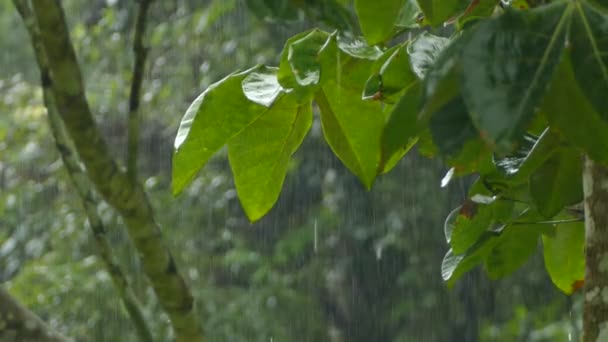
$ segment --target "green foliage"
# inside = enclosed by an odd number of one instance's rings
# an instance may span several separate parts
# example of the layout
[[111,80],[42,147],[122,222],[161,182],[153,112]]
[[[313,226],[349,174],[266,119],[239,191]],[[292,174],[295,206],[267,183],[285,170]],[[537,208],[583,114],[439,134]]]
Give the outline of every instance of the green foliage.
[[[369,189],[378,174],[386,173],[420,140],[421,150],[444,157],[452,169],[443,182],[448,184],[453,175],[479,174],[478,187],[446,223],[446,233],[451,249],[443,263],[444,278],[451,282],[475,265],[484,263],[490,276],[496,278],[508,275],[525,262],[535,249],[538,238],[567,207],[582,202],[581,171],[581,151],[600,161],[608,160],[606,136],[608,69],[604,48],[608,18],[603,10],[586,2],[553,1],[548,4],[517,2],[510,6],[498,1],[418,1],[388,0],[377,3],[355,0],[355,8],[365,42],[345,39],[346,35],[315,30],[298,35],[286,42],[282,55],[277,79],[287,94],[295,94],[298,103],[317,104],[326,141],[343,164]],[[239,197],[252,221],[264,215],[278,196],[278,187],[267,187],[262,177],[252,177],[250,191],[239,191]],[[438,25],[457,22],[456,31],[450,39],[422,31],[411,40],[389,47],[384,45],[401,32],[419,24]],[[199,169],[190,166],[201,160],[194,152],[177,149],[176,157],[188,161],[175,166],[178,171]],[[198,137],[208,135],[196,127],[186,139],[178,134],[178,141],[196,141],[197,151],[216,151],[215,145],[200,142]],[[260,114],[240,99],[244,117],[272,118],[270,114]],[[557,284],[569,269],[548,272]],[[224,89],[238,99],[244,91],[235,85]],[[188,181],[184,177],[173,177],[180,190]],[[221,115],[229,104],[218,104],[220,108],[207,115]],[[253,135],[248,142],[241,138],[243,151],[257,139]],[[255,201],[261,207],[253,213],[247,210]],[[233,166],[238,189],[240,172]],[[413,19],[419,8],[424,20]],[[189,121],[193,115],[189,111],[184,120]],[[234,136],[229,134],[223,138],[228,141]],[[270,100],[263,105],[275,106]],[[238,121],[230,120],[227,127]]]

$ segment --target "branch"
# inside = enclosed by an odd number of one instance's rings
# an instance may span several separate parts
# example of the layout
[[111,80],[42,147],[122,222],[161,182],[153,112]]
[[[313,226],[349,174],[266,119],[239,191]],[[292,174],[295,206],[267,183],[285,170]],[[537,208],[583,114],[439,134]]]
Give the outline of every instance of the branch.
[[[43,96],[51,129],[56,145],[73,185],[76,189],[82,203],[94,236],[99,254],[129,314],[135,325],[137,333],[141,340],[146,342],[154,340],[150,329],[147,324],[142,312],[141,307],[127,279],[114,256],[109,242],[107,238],[106,229],[97,211],[98,201],[92,188],[82,168],[58,113],[52,88],[45,84],[43,88]],[[45,52],[40,43],[39,31],[30,8],[25,0],[13,0],[14,4],[22,18],[32,41],[37,62],[40,69],[41,75],[49,75],[48,64]]]
[[0,287],[0,341],[46,342],[68,342],[70,340],[52,329],[47,325],[36,315],[23,306],[7,292],[4,288]]
[[111,157],[107,146],[95,124],[85,95],[82,77],[69,34],[63,11],[58,0],[32,0],[35,15],[40,31],[40,40],[48,59],[49,75],[43,75],[43,86],[49,86],[54,92],[56,106],[86,168],[88,176],[104,199],[120,213],[125,222],[130,236],[141,257],[143,269],[152,284],[160,304],[167,313],[171,321],[177,341],[202,341],[202,333],[194,309],[192,294],[184,279],[179,273],[174,259],[164,242],[158,225],[154,219],[154,212],[145,193],[140,185],[130,180]]
[[129,100],[128,137],[127,173],[130,180],[134,183],[137,179],[137,165],[138,149],[139,127],[140,123],[139,110],[144,67],[146,62],[147,50],[142,43],[146,28],[148,8],[151,2],[150,0],[139,0],[135,29],[133,45],[134,60],[132,81],[131,86]]

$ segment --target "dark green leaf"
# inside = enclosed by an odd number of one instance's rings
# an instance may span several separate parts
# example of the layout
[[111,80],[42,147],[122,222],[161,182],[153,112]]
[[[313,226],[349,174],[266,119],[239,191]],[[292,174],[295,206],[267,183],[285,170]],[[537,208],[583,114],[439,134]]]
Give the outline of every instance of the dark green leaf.
[[537,225],[531,224],[527,225],[521,224],[507,226],[501,233],[496,244],[489,254],[485,261],[485,267],[488,274],[491,278],[495,279],[507,276],[516,270],[527,261],[536,249],[541,234],[545,225]]
[[570,52],[575,78],[579,86],[597,113],[604,120],[608,120],[608,15],[585,3],[575,3],[576,11],[572,18],[570,42],[571,46],[567,51]]
[[581,202],[583,198],[582,181],[582,156],[580,152],[573,148],[561,148],[552,154],[550,158],[543,163],[530,177],[530,192],[533,200],[539,212],[548,218],[552,217],[560,211],[566,206],[575,204]]
[[510,151],[514,144],[523,134],[543,96],[561,55],[564,45],[569,14],[572,9],[565,3],[556,3],[526,11],[508,11],[497,19],[488,20],[474,27],[462,49],[462,93],[473,122],[483,137],[503,151]]
[[594,159],[601,162],[608,163],[608,122],[601,119],[600,115],[593,107],[575,80],[569,56],[566,54],[559,66],[556,74],[550,85],[548,93],[542,105],[543,110],[546,114],[552,127],[557,129],[573,144],[582,148]]

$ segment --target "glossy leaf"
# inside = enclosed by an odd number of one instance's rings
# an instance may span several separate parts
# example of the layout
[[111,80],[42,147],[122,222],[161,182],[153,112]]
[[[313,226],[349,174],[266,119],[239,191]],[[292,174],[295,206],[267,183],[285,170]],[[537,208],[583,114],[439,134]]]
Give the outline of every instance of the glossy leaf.
[[583,200],[582,177],[582,156],[580,152],[573,148],[562,148],[557,151],[536,170],[530,177],[530,192],[535,205],[541,214],[548,218],[552,217],[559,212],[566,206],[576,204]]
[[496,226],[507,221],[511,218],[513,210],[513,205],[510,201],[494,200],[490,203],[478,203],[468,198],[460,209],[459,213],[456,217],[450,237],[450,244],[454,253],[461,254],[465,252],[476,243],[483,233],[492,229]]
[[373,45],[382,43],[391,38],[395,30],[395,25],[398,21],[401,10],[408,0],[380,0],[376,1],[362,0],[355,0],[355,7],[363,34],[369,44]]
[[448,286],[453,286],[456,281],[464,274],[480,264],[481,264],[491,251],[498,241],[496,233],[487,232],[483,235],[474,246],[473,246],[463,254],[455,254],[451,248],[444,257],[441,267],[442,278],[447,282]]
[[[206,164],[210,157],[231,139],[242,131],[259,117],[268,111],[268,107],[257,104],[251,101],[243,94],[242,83],[247,77],[257,72],[265,73],[266,67],[256,67],[247,71],[231,75],[212,85],[195,100],[188,109],[182,120],[176,137],[174,146],[172,186],[174,195],[180,193],[202,167]],[[272,90],[264,94],[275,94]]]
[[408,46],[407,51],[410,57],[411,66],[413,71],[420,79],[424,79],[427,71],[450,42],[450,40],[446,38],[433,35],[427,32],[423,32],[414,39]]
[[414,28],[419,26],[420,18],[422,13],[416,1],[417,0],[406,0],[399,14],[397,21],[395,25],[401,28]]
[[554,284],[565,293],[569,294],[573,292],[576,283],[584,278],[585,269],[584,248],[585,229],[582,222],[558,224],[554,234],[544,234],[542,238],[543,244],[543,253],[545,262],[545,266]]
[[[355,41],[348,42],[337,40],[335,36],[325,45],[320,57],[322,61],[322,87],[315,95],[315,100],[320,109],[322,126],[325,138],[334,152],[347,168],[357,175],[366,188],[370,188],[375,178],[380,158],[380,139],[384,121],[383,105],[375,101],[364,101],[361,96],[365,82],[371,71],[374,60],[381,57],[382,53],[376,49]],[[341,62],[337,66],[333,63],[337,61]]]
[[287,170],[290,158],[302,142],[312,123],[311,103],[302,105],[292,96],[286,95],[270,107],[269,111],[252,123],[241,133],[230,141],[228,145],[229,160],[234,177],[237,192],[241,203],[249,219],[254,222],[267,213],[278,199]]
[[530,122],[543,96],[561,55],[564,45],[569,14],[572,9],[565,3],[557,3],[526,11],[509,11],[496,19],[488,20],[474,27],[462,50],[462,93],[473,122],[483,137],[503,151],[511,151],[514,141],[521,137]]

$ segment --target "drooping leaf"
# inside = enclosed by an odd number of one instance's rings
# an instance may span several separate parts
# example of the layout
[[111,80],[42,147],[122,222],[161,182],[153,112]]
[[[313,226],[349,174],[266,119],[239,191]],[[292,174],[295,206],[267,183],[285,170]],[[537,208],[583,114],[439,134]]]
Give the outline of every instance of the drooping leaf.
[[228,144],[229,159],[235,182],[237,192],[241,203],[250,221],[256,221],[270,210],[279,196],[291,156],[300,145],[311,126],[312,120],[311,104],[299,104],[295,97],[288,95],[283,97],[272,105],[268,112],[249,125],[245,130],[231,140]]
[[485,268],[490,278],[496,279],[508,276],[516,270],[527,261],[537,248],[540,236],[546,225],[522,224],[507,226],[501,233],[496,244],[487,257],[485,261]]
[[363,34],[369,44],[372,45],[382,43],[391,38],[395,30],[395,26],[399,17],[402,8],[408,0],[380,0],[376,1],[362,0],[355,0],[355,7]]
[[584,278],[585,269],[584,248],[584,241],[585,231],[583,222],[578,222],[574,223],[566,223],[558,224],[554,234],[543,234],[542,238],[545,266],[554,284],[567,295],[574,291],[573,285]]
[[472,0],[469,5],[465,10],[463,14],[458,18],[457,25],[461,28],[473,21],[486,18],[490,16],[494,13],[495,9],[499,4],[501,0]]
[[315,29],[304,37],[295,41],[289,46],[288,61],[296,81],[301,86],[319,85],[321,68],[319,61],[319,53],[322,47],[331,35],[326,32]]
[[556,67],[564,47],[568,18],[572,8],[565,3],[557,3],[525,11],[508,11],[498,18],[485,21],[474,27],[462,49],[462,93],[471,118],[483,137],[503,151],[511,151],[514,142],[523,135],[525,129],[532,119]]
[[[172,187],[174,194],[179,194],[205,164],[211,156],[231,139],[242,131],[259,117],[268,111],[268,107],[252,102],[243,94],[242,83],[248,76],[258,72],[264,73],[267,68],[259,66],[238,74],[233,74],[212,85],[195,100],[188,109],[181,122],[174,144]],[[267,89],[264,96],[258,94],[262,100],[266,96],[275,97],[274,91]]]
[[405,54],[407,42],[393,47],[389,49],[379,58],[373,63],[371,75],[366,82],[362,98],[365,100],[381,101],[387,103],[394,103],[398,100],[404,89],[411,83],[416,80],[411,71],[409,66],[409,62]]
[[533,200],[540,213],[548,218],[552,217],[560,211],[566,206],[578,203],[583,200],[582,177],[582,155],[577,149],[564,147],[553,153],[530,177],[530,192]]
[[487,232],[468,250],[463,254],[455,254],[452,249],[447,252],[443,260],[441,268],[442,276],[443,280],[450,286],[453,286],[456,281],[464,274],[483,262],[498,241],[496,233]]
[[576,9],[572,19],[569,41],[572,47],[568,49],[571,57],[574,75],[578,85],[602,120],[608,121],[608,77],[608,28],[608,12],[601,12],[599,8],[585,3],[575,3]]
[[375,59],[381,58],[382,53],[375,48],[370,47],[359,41],[342,41],[333,36],[331,40],[325,45],[320,57],[322,65],[322,86],[315,95],[315,100],[319,107],[321,114],[321,122],[325,138],[336,155],[361,181],[369,189],[375,178],[380,158],[380,138],[384,122],[383,104],[373,101],[364,101],[361,96],[365,82],[371,71]]
[[459,213],[456,217],[450,237],[450,245],[455,254],[460,254],[464,253],[477,242],[484,232],[491,230],[501,223],[505,223],[511,218],[513,210],[513,203],[508,201],[494,200],[490,203],[478,203],[468,198],[461,207]]
[[565,55],[559,66],[555,76],[550,85],[548,93],[543,102],[542,107],[551,125],[562,133],[569,142],[581,148],[592,158],[597,161],[608,163],[608,122],[602,119],[599,114],[593,107],[575,80],[569,55]]
[[380,173],[386,173],[408,152],[418,139],[417,136],[419,128],[417,121],[417,116],[422,96],[422,87],[421,83],[416,81],[410,87],[406,89],[405,93],[391,110],[382,133],[381,142],[381,158],[379,167]]

